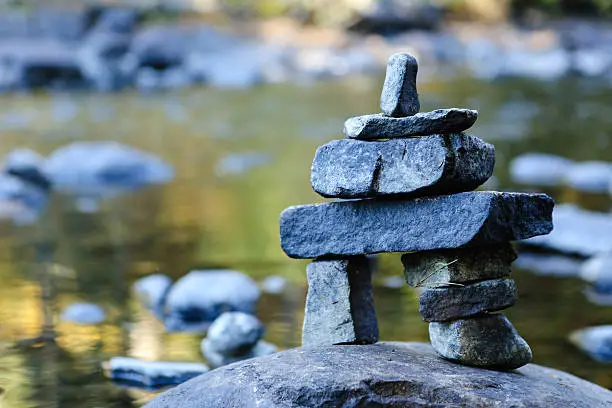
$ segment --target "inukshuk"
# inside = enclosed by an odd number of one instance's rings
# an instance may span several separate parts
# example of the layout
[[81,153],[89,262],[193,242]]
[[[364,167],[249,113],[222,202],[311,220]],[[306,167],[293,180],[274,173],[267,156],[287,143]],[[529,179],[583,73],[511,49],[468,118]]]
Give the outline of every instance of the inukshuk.
[[443,357],[464,364],[490,368],[511,369],[531,362],[531,349],[505,316],[493,313],[512,306],[517,297],[514,281],[508,278],[511,264],[516,256],[509,242],[549,233],[552,229],[552,200],[547,195],[473,191],[492,176],[495,158],[494,146],[464,132],[476,122],[477,111],[465,109],[443,109],[421,113],[416,86],[417,61],[408,54],[394,54],[389,61],[380,103],[383,113],[349,118],[344,127],[345,139],[333,141],[318,148],[311,169],[311,185],[321,196],[352,200],[290,207],[280,217],[281,247],[291,258],[314,258],[307,268],[308,289],[303,330],[303,345],[356,344],[375,343],[378,339],[378,328],[373,303],[370,265],[366,255],[389,252],[405,253],[402,257],[407,284],[423,288],[419,298],[421,316],[428,322],[432,346]]

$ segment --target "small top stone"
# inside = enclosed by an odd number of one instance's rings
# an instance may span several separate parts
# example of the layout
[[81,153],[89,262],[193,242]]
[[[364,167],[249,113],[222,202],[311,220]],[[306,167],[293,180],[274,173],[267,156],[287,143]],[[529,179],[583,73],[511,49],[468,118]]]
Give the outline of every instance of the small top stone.
[[403,53],[396,53],[391,56],[388,61],[386,75],[380,101],[380,106],[383,113],[388,116],[395,117],[400,117],[411,116],[419,112],[420,108],[416,84],[416,80],[418,68],[417,60],[411,55]]

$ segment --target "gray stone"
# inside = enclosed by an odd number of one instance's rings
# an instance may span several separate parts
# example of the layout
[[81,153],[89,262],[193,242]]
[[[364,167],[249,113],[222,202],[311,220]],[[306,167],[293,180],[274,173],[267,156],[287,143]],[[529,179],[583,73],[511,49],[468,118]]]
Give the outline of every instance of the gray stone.
[[237,355],[229,355],[220,352],[210,345],[210,340],[207,338],[203,338],[201,345],[201,352],[209,364],[213,367],[219,367],[248,359],[265,356],[277,352],[278,348],[274,345],[268,342],[262,340],[258,341],[252,349],[243,354]]
[[582,259],[568,256],[548,253],[530,252],[521,252],[513,267],[520,269],[527,270],[538,275],[546,275],[562,277],[573,277],[577,276],[584,262]]
[[362,255],[345,260],[321,261],[314,261],[306,267],[309,286],[306,302],[302,339],[303,346],[315,346],[335,344],[365,344],[378,342],[378,327],[373,300],[371,280],[371,272],[368,259]]
[[431,344],[435,351],[445,358],[462,364],[486,368],[505,369],[515,369],[531,362],[532,354],[528,344],[518,333],[506,317],[500,314],[496,314],[457,320],[449,322],[436,322],[430,323],[429,329]]
[[75,302],[68,306],[61,314],[61,320],[84,325],[94,325],[102,323],[106,318],[106,313],[103,308],[93,303],[79,302]]
[[343,133],[347,138],[364,140],[414,137],[438,134],[458,133],[470,128],[477,120],[478,112],[474,110],[453,108],[451,109],[440,109],[429,112],[423,112],[404,118],[394,118],[385,116],[381,114],[371,114],[350,118],[345,121]]
[[574,163],[570,160],[556,155],[539,153],[525,153],[514,158],[510,163],[509,170],[511,178],[514,182],[526,185],[545,186],[558,186],[564,183],[564,178]]
[[600,408],[612,406],[612,392],[599,386],[560,371],[532,364],[527,365],[514,372],[499,372],[454,364],[438,357],[429,345],[420,343],[378,343],[373,345],[351,346],[329,346],[293,349],[262,358],[250,360],[215,370],[165,392],[148,403],[147,408],[255,408],[342,407],[346,408],[369,407],[474,407],[487,408],[491,407],[542,408],[558,407],[571,408]]
[[522,242],[523,245],[541,247],[553,251],[586,257],[590,257],[603,252],[612,251],[612,215],[608,213],[596,212],[585,210],[573,204],[562,204],[554,208],[553,214],[554,230],[549,236],[532,238]]
[[516,287],[514,281],[510,279],[494,279],[468,285],[425,289],[419,297],[419,310],[424,321],[433,322],[442,322],[472,316],[486,312],[493,312],[505,309],[512,306],[516,302],[517,296]]
[[264,334],[264,328],[261,322],[254,316],[249,314],[238,312],[226,312],[217,318],[211,325],[207,333],[208,342],[211,349],[223,354],[232,356],[243,355],[247,353],[254,347]]
[[168,293],[173,283],[171,278],[162,274],[154,274],[138,279],[133,285],[133,289],[138,299],[144,307],[153,311],[159,315],[163,315],[163,307]]
[[419,112],[420,108],[416,82],[418,70],[418,62],[413,56],[403,53],[396,53],[391,56],[388,61],[386,75],[382,91],[380,103],[381,109],[385,115],[393,117],[400,117],[411,116]]
[[108,374],[111,379],[115,381],[150,388],[158,388],[181,384],[210,370],[206,364],[190,362],[147,361],[126,357],[113,357],[108,363]]
[[386,252],[412,252],[492,244],[518,240],[550,232],[552,228],[551,215],[554,202],[549,196],[539,194],[502,193],[496,192],[468,192],[449,195],[407,200],[359,200],[290,207],[281,213],[280,222],[281,246],[287,255],[293,258],[339,257]]
[[480,280],[501,278],[509,275],[511,271],[511,263],[518,257],[509,242],[498,245],[473,248],[442,250],[405,254],[401,258],[405,269],[404,272],[407,283],[412,286],[426,286],[442,283],[466,283]]
[[600,362],[608,363],[612,362],[612,325],[602,325],[598,326],[588,327],[572,332],[569,337],[569,341],[593,359]]
[[449,134],[410,139],[399,139],[376,142],[353,140],[335,140],[318,148],[312,165],[311,182],[313,189],[324,197],[357,198],[396,195],[422,196],[453,193],[473,190],[486,181],[492,175],[495,162],[495,152],[494,147],[473,136],[466,134]]

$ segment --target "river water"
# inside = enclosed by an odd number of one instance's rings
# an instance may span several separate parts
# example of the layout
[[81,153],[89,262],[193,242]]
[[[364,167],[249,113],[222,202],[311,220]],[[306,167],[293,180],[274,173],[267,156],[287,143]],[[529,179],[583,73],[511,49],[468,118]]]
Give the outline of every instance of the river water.
[[[141,405],[154,394],[136,389],[121,388],[106,381],[100,364],[113,356],[124,355],[157,360],[203,361],[199,351],[200,335],[165,333],[162,324],[138,304],[130,289],[135,279],[158,271],[177,278],[194,268],[223,267],[241,270],[259,280],[269,275],[283,275],[291,282],[284,295],[264,295],[257,311],[267,328],[266,340],[287,348],[299,345],[305,293],[305,262],[288,259],[279,248],[278,216],[286,206],[323,201],[310,189],[309,170],[316,146],[341,136],[342,123],[348,116],[376,112],[382,78],[351,77],[340,81],[297,86],[273,85],[233,91],[203,88],[164,94],[34,94],[1,97],[0,128],[0,155],[23,145],[44,154],[75,140],[115,140],[155,153],[174,165],[178,175],[172,183],[109,200],[95,214],[80,213],[69,199],[53,196],[49,210],[37,224],[26,228],[0,224],[0,380],[2,407],[128,407]],[[508,163],[515,155],[529,151],[550,152],[578,160],[595,159],[612,161],[610,104],[612,91],[593,81],[570,78],[553,84],[513,79],[490,83],[457,77],[451,81],[436,80],[420,86],[422,110],[453,106],[479,109],[481,118],[470,132],[496,145],[497,159],[493,189],[520,191],[508,178]],[[533,349],[535,363],[565,370],[606,387],[612,387],[612,367],[590,361],[567,341],[568,332],[585,326],[612,323],[611,310],[589,304],[582,294],[583,283],[577,279],[539,276],[528,271],[515,270],[521,300],[506,313]],[[375,298],[381,336],[383,340],[427,341],[427,325],[420,320],[416,295],[410,287],[390,288],[383,285],[385,277],[402,274],[400,255],[380,256]],[[59,320],[59,311],[74,301],[96,302],[108,312],[105,324],[84,327]],[[544,190],[560,202],[575,202],[588,209],[608,211],[611,203],[607,196],[587,195],[564,189]],[[39,336],[45,326],[58,332],[56,344],[22,341]],[[248,158],[255,158],[249,169]]]

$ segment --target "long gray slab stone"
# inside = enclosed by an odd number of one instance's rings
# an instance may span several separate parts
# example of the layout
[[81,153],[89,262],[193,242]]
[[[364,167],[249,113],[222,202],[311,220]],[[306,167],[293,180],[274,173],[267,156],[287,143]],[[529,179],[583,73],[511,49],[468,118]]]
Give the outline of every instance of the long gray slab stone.
[[407,200],[359,200],[289,207],[280,216],[280,230],[281,246],[287,255],[293,258],[339,257],[387,252],[409,252],[483,245],[518,240],[549,233],[552,229],[552,210],[554,203],[551,198],[543,194],[500,193],[495,192],[467,192],[458,194]]
[[314,261],[307,266],[307,276],[309,285],[306,302],[302,339],[302,346],[317,346],[339,344],[370,344],[378,341],[378,326],[374,306],[371,279],[371,272],[369,260],[364,256],[359,256],[344,260],[322,261]]
[[429,112],[423,112],[417,113],[412,116],[398,118],[390,117],[380,114],[372,114],[349,118],[345,122],[343,132],[346,138],[367,140],[414,137],[450,133],[458,133],[468,129],[476,122],[478,115],[476,110],[452,108],[453,109],[440,109]]
[[451,193],[474,190],[492,176],[495,162],[495,150],[493,146],[472,135],[461,133],[409,139],[396,139],[372,142],[346,139],[333,141],[318,148],[311,168],[311,183],[314,190],[324,197],[357,198],[374,197],[386,195],[400,195],[421,196]]
[[418,68],[417,60],[413,56],[403,53],[396,53],[391,56],[388,61],[386,75],[381,95],[380,104],[381,109],[385,115],[396,117],[408,116],[413,115],[419,112],[420,106],[416,83]]

